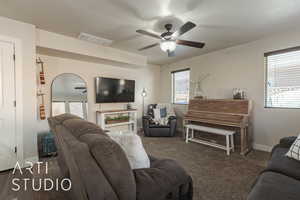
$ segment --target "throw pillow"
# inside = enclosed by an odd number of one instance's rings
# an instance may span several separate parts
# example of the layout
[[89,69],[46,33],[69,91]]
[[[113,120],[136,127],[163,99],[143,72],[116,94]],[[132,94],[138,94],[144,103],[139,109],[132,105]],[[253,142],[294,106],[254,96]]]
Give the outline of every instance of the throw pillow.
[[161,118],[163,118],[167,117],[167,108],[165,107],[160,109],[160,114]]
[[289,150],[286,155],[286,156],[297,160],[300,161],[300,133],[297,138],[291,146]]
[[153,108],[154,116],[154,120],[158,121],[161,117],[160,109],[159,108],[155,108],[154,110]]
[[174,110],[171,104],[167,103],[161,103],[157,104],[156,108],[161,108],[159,109],[164,108],[166,108],[167,112],[167,117],[171,116],[175,116]]
[[143,146],[141,139],[138,135],[134,134],[125,133],[117,132],[111,132],[113,133],[108,133],[108,134],[113,140],[119,144],[124,151],[126,155],[132,169],[147,168],[151,167],[150,166],[150,161],[148,156]]

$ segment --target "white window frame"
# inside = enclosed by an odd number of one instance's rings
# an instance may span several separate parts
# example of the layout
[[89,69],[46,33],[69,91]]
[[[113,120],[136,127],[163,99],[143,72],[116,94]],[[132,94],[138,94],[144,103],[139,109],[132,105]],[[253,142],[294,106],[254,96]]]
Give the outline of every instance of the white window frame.
[[81,103],[83,114],[83,118],[86,119],[87,119],[88,106],[87,101],[53,101],[59,103],[64,103],[65,109],[65,113],[71,113],[70,110],[70,103]]
[[[171,100],[172,104],[183,105],[187,105],[189,102],[189,98],[187,102],[183,103],[179,103],[175,102],[175,88],[174,83],[175,85],[174,76],[175,74],[179,72],[188,71],[189,71],[190,74],[190,70],[191,72],[190,68],[184,68],[186,69],[182,69],[174,71],[171,72],[171,87],[172,85],[171,92],[172,93],[171,96],[172,99]],[[190,94],[190,86],[188,92],[188,98]],[[190,79],[190,75],[189,78]],[[190,80],[188,81],[190,82]]]

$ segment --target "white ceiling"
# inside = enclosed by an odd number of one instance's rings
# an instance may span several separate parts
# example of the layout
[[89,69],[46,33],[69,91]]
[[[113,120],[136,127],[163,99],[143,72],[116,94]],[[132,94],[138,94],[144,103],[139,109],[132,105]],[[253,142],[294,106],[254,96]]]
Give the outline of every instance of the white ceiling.
[[[109,39],[114,41],[112,45],[113,47],[141,54],[148,56],[150,63],[160,64],[164,64],[185,58],[197,55],[255,40],[270,34],[290,29],[300,25],[300,0],[188,0],[47,0],[0,0],[0,15],[26,22],[34,24],[39,28],[71,36],[77,37],[80,32],[84,32]],[[147,29],[159,32],[164,32],[163,25],[168,22],[175,24],[175,29],[187,21],[191,21],[199,25],[191,31],[182,36],[181,39],[200,41],[204,41],[206,45],[204,49],[196,49],[188,47],[179,47],[176,52],[177,56],[173,58],[169,58],[158,47],[140,52],[136,50],[142,47],[157,42],[157,40],[134,33],[138,29]]]

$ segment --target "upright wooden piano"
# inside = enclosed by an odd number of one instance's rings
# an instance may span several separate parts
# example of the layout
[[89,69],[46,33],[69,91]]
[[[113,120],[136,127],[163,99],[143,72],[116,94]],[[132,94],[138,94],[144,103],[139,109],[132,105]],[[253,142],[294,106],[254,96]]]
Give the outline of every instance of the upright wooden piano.
[[197,123],[206,124],[209,126],[222,126],[227,127],[231,129],[236,129],[238,134],[240,134],[240,151],[243,156],[252,149],[252,129],[250,121],[250,116],[252,108],[251,101],[247,100],[220,99],[219,99],[193,99],[189,101],[188,111],[184,118],[184,124],[189,123]]

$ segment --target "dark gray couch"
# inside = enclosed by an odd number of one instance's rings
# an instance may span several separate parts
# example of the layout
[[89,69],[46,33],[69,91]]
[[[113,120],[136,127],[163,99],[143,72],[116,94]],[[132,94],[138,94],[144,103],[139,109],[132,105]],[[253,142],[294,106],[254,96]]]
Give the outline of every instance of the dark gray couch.
[[151,164],[150,168],[132,170],[125,154],[120,146],[116,143],[96,125],[69,114],[59,115],[48,119],[51,129],[55,135],[55,139],[58,151],[58,160],[61,170],[65,177],[70,177],[72,184],[72,191],[69,193],[72,200],[167,200],[192,200],[193,194],[193,189],[191,177],[175,161],[166,159],[158,159],[150,157]]
[[256,181],[247,199],[250,200],[300,200],[300,162],[285,156],[293,142],[295,141],[296,137],[287,137],[282,139],[281,139],[280,143],[274,147],[271,154],[271,158],[266,169],[263,171]]

